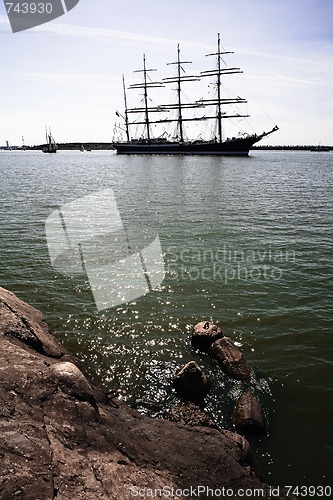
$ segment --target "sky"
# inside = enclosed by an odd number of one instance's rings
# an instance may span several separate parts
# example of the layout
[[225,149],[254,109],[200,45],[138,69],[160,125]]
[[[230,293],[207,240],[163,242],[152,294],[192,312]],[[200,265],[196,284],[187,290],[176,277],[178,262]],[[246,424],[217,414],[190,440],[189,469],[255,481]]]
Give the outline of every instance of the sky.
[[46,24],[18,33],[12,33],[3,1],[0,4],[0,147],[8,140],[11,145],[22,145],[22,136],[26,145],[43,144],[45,124],[49,125],[57,142],[112,142],[116,111],[123,113],[122,73],[126,78],[127,85],[136,81],[139,76],[132,71],[142,68],[142,57],[145,52],[148,67],[158,69],[158,79],[166,76],[167,63],[176,60],[177,43],[181,48],[182,59],[194,62],[185,70],[194,75],[201,69],[208,69],[206,54],[216,50],[217,33],[221,33],[221,40],[225,49],[235,52],[231,55],[232,64],[244,70],[236,87],[237,94],[248,100],[245,111],[251,114],[250,122],[252,130],[258,133],[278,125],[280,130],[260,143],[289,145],[306,144],[333,144],[333,0],[121,0],[81,0],[71,11]]

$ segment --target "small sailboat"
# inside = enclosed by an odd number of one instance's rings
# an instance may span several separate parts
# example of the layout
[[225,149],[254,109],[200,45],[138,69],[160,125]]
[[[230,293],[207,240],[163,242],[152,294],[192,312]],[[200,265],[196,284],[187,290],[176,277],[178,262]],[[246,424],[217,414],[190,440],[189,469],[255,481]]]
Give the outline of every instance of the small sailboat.
[[45,153],[56,153],[58,149],[58,147],[51,133],[51,129],[47,130],[47,126],[46,128],[46,144],[43,148],[42,151]]

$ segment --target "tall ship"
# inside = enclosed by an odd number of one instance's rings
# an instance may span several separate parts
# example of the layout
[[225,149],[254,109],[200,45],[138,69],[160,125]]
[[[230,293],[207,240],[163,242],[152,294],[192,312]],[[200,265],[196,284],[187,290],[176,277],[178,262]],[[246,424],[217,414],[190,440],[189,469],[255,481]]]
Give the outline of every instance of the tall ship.
[[[141,107],[129,108],[124,77],[123,79],[124,105],[125,109],[124,114],[116,113],[123,121],[120,128],[126,136],[126,140],[121,139],[112,143],[118,154],[167,154],[190,155],[248,155],[250,148],[265,137],[279,129],[275,125],[270,131],[259,134],[240,133],[230,138],[225,136],[225,123],[229,120],[244,118],[250,116],[239,111],[239,107],[248,101],[238,96],[229,96],[224,90],[223,80],[226,75],[242,73],[240,68],[226,66],[223,55],[232,53],[221,48],[220,34],[218,34],[217,51],[206,55],[215,57],[216,64],[214,69],[202,71],[199,75],[187,75],[183,67],[191,61],[181,61],[179,44],[177,48],[177,61],[167,64],[176,66],[176,75],[162,79],[162,81],[151,81],[150,74],[155,69],[147,69],[145,54],[143,58],[143,69],[135,71],[143,74],[143,81],[130,85],[129,89],[139,90],[143,91]],[[184,101],[182,89],[185,84],[197,82],[206,78],[211,78],[214,82],[209,86],[214,89],[214,95],[188,102]],[[174,102],[156,105],[152,105],[151,93],[153,89],[165,87],[172,83],[177,94]],[[189,139],[187,129],[194,122],[210,122],[210,138],[202,138],[200,134],[196,139]],[[173,135],[166,130],[173,123]],[[136,135],[131,133],[135,129]]]
[[50,127],[48,131],[46,126],[46,144],[42,149],[43,152],[46,153],[56,153],[58,149],[58,147],[51,133]]

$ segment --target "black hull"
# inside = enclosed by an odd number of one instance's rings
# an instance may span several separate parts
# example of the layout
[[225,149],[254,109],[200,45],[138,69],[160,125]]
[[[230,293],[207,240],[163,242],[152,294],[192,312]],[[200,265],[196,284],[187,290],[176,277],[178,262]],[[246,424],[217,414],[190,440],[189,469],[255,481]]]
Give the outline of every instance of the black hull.
[[182,143],[156,140],[148,141],[132,141],[113,144],[118,154],[145,154],[149,155],[156,154],[196,155],[219,155],[244,156],[248,155],[250,148],[264,136],[253,135],[245,138],[238,138],[224,141],[221,143],[213,141],[202,141],[186,142]]

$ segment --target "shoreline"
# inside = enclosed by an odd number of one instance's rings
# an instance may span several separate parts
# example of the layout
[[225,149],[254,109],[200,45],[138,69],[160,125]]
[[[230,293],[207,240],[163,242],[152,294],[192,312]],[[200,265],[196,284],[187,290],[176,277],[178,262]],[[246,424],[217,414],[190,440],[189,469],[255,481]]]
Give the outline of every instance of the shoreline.
[[[333,151],[333,145],[262,145],[254,146],[249,150],[278,151],[302,151],[325,152]],[[93,142],[83,142],[57,143],[58,150],[70,151],[74,150],[80,151],[83,145],[85,152],[103,150],[115,150],[112,142]],[[37,151],[41,150],[45,147],[45,143],[40,145],[28,146],[12,146],[8,148],[4,146],[0,147],[0,151]]]

